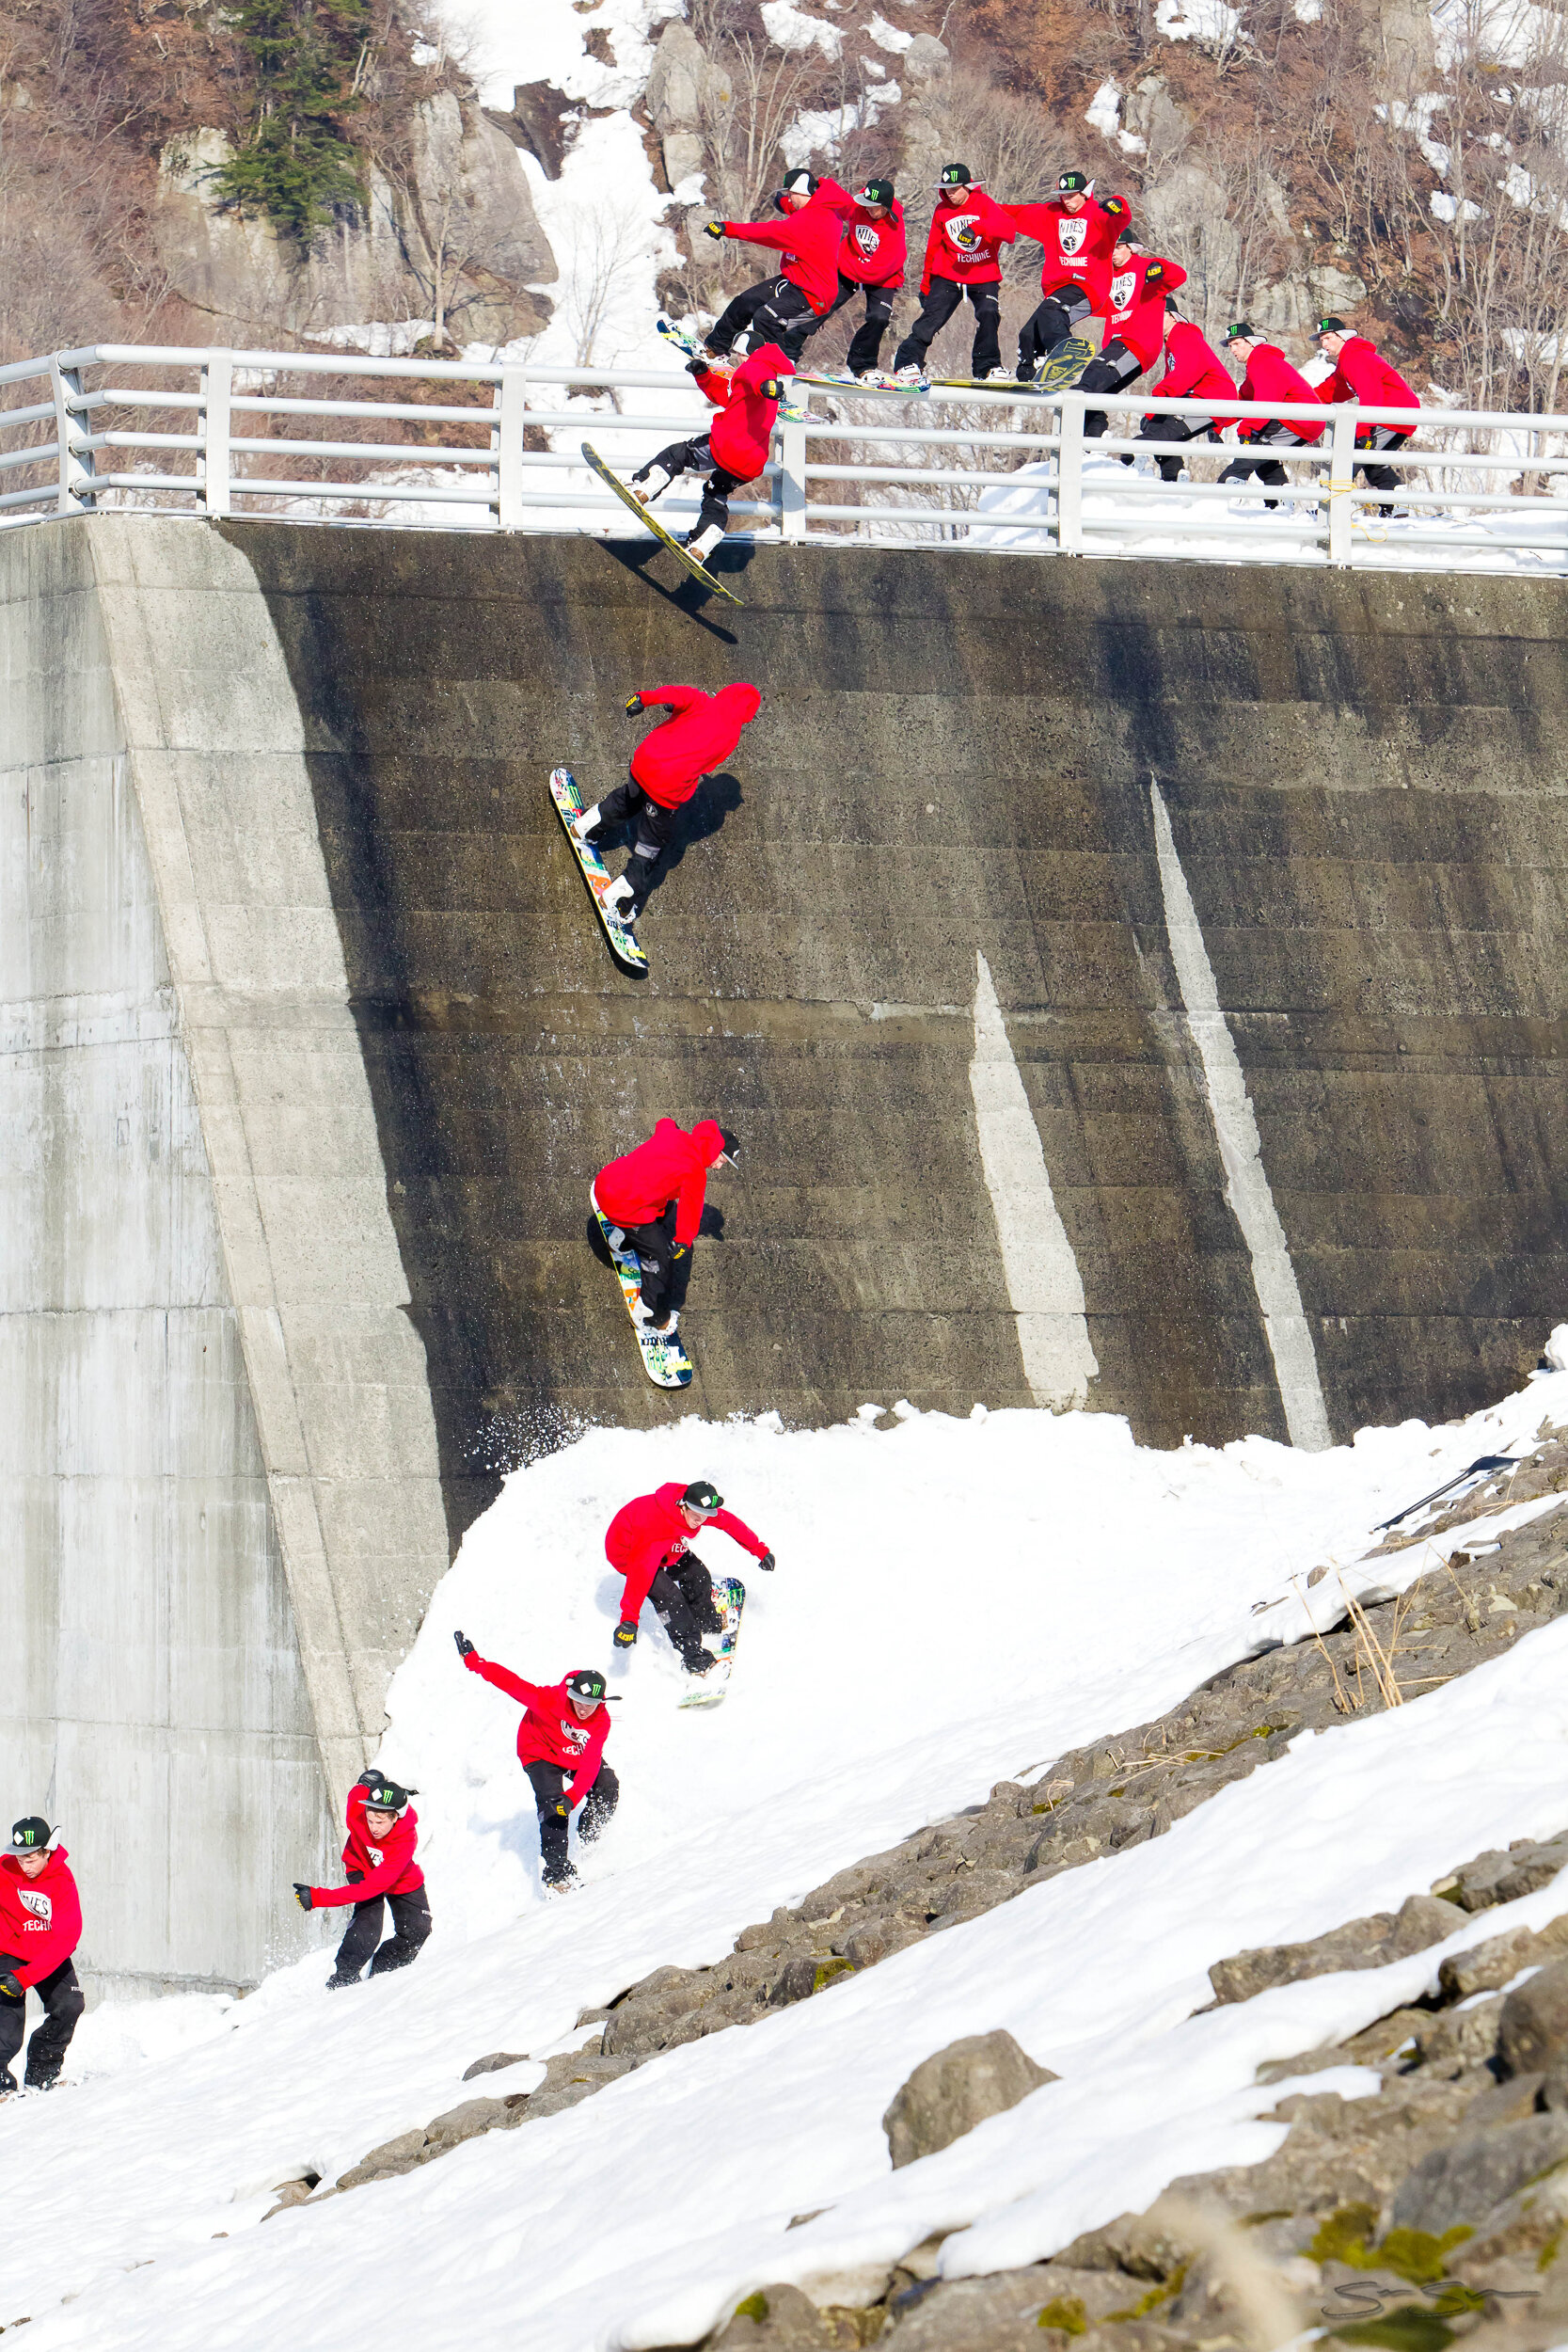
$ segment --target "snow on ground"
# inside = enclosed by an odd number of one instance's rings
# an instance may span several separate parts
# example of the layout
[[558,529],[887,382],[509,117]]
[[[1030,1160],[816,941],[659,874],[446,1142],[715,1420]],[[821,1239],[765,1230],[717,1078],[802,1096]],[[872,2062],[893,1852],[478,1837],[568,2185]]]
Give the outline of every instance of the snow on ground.
[[[1482,1847],[1561,1828],[1568,1623],[1408,1708],[1313,1738],[1145,1846],[1067,1876],[792,2010],[664,2057],[573,2112],[467,2146],[426,2171],[258,2225],[277,2183],[308,2168],[331,2180],[373,2145],[460,2101],[464,2067],[484,2052],[575,2046],[575,2019],[657,1964],[721,1959],[737,1930],[845,1865],[1085,1741],[1153,1715],[1270,1632],[1305,1635],[1290,1578],[1365,1553],[1376,1524],[1484,1453],[1526,1453],[1544,1420],[1568,1420],[1568,1373],[1545,1372],[1489,1413],[1442,1430],[1412,1422],[1314,1456],[1261,1440],[1151,1453],[1111,1416],[1003,1412],[786,1434],[773,1420],[598,1432],[515,1474],[467,1540],[392,1690],[383,1762],[416,1781],[436,1931],[415,1970],[328,1998],[325,1954],[278,1971],[247,1999],[105,2006],[85,2021],[64,2089],[0,2109],[9,2222],[0,2324],[30,2316],[35,2348],[178,2352],[288,2339],[301,2352],[358,2329],[513,2352],[662,2344],[694,2335],[758,2281],[851,2280],[941,2225],[974,2227],[947,2254],[950,2269],[1029,2260],[1194,2167],[1260,2157],[1275,2142],[1253,2068],[1366,2021],[1418,1989],[1434,1963],[1316,1982],[1201,2018],[1209,1963],[1248,1944],[1308,1935],[1416,1891]],[[453,1628],[531,1677],[608,1659],[619,1592],[600,1547],[613,1507],[660,1478],[709,1474],[779,1554],[773,1577],[748,1570],[748,1615],[729,1700],[711,1715],[678,1712],[675,1661],[657,1626],[610,1670],[624,1697],[610,1747],[624,1802],[570,1901],[542,1899],[531,1801],[512,1752],[518,1710],[458,1666]],[[891,2176],[879,2117],[910,2066],[956,2034],[1002,2024],[1064,2079],[938,2158]],[[1351,1589],[1406,1581],[1430,1563],[1422,1545],[1349,1572]],[[702,1548],[715,1568],[747,1564],[711,1534]],[[790,2233],[791,2215],[828,2204],[823,2219]]]

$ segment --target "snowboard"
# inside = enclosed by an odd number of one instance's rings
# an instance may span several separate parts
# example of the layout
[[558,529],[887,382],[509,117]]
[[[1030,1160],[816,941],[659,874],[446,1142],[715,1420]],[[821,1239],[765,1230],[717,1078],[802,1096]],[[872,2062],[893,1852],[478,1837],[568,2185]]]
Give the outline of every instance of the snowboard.
[[700,346],[698,341],[665,317],[659,316],[656,322],[657,331],[661,338],[673,343],[689,358],[697,356]]
[[744,1583],[734,1578],[713,1579],[713,1597],[725,1622],[719,1637],[717,1662],[704,1677],[693,1678],[688,1691],[678,1703],[682,1709],[712,1708],[723,1701],[731,1675],[745,1597]]
[[848,397],[873,397],[891,396],[908,398],[923,396],[927,388],[927,384],[908,385],[879,384],[814,373],[800,373],[795,378],[796,382]]
[[640,1297],[641,1268],[635,1251],[625,1248],[611,1237],[619,1230],[610,1225],[590,1190],[591,1207],[612,1260],[626,1307],[636,1336],[647,1375],[654,1384],[667,1390],[685,1389],[693,1379],[694,1367],[678,1334],[665,1338],[643,1330],[638,1324],[636,1311]]
[[969,389],[1006,393],[1012,390],[1026,395],[1037,390],[1036,385],[1022,383],[1017,379],[996,380],[971,378],[933,379],[931,389]]
[[1091,360],[1099,356],[1096,346],[1085,339],[1074,336],[1066,339],[1053,349],[1040,365],[1032,390],[1046,393],[1072,389]]
[[631,927],[605,903],[604,894],[611,880],[597,850],[581,840],[572,830],[572,819],[588,806],[570,771],[560,767],[552,771],[549,781],[550,795],[591,896],[614,959],[627,971],[640,976],[647,974],[647,958]]
[[648,511],[618,478],[591,444],[584,440],[580,446],[582,457],[594,472],[615,494],[647,531],[676,557],[690,575],[718,596],[738,607],[743,601],[712,574]]

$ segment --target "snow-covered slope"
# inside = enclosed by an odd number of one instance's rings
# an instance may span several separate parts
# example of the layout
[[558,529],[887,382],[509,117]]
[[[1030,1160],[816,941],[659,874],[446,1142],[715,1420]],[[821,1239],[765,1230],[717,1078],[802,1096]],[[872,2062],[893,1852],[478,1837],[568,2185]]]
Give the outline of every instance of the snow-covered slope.
[[[790,1434],[768,1422],[595,1434],[515,1475],[467,1540],[393,1690],[385,1761],[418,1783],[436,1932],[415,1970],[329,1999],[325,1956],[280,1972],[243,2004],[182,2000],[87,2019],[63,2090],[0,2108],[9,2224],[0,2324],[29,2315],[35,2348],[336,2344],[344,2326],[477,2347],[655,2345],[695,2336],[749,2284],[781,2276],[816,2283],[893,2257],[936,2224],[976,2223],[948,2264],[1016,2263],[1156,2190],[1173,2171],[1268,2152],[1252,2068],[1382,2011],[1394,1971],[1298,1987],[1198,2020],[1208,1963],[1247,1944],[1309,1934],[1402,1898],[1486,1844],[1561,1827],[1564,1624],[1417,1706],[1313,1740],[1192,1814],[1167,1836],[1055,1881],[765,2024],[676,2050],[571,2112],[471,2144],[422,2171],[258,2225],[276,2184],[307,2167],[331,2180],[375,2144],[458,2102],[464,2067],[484,2052],[572,2046],[574,2020],[657,1964],[719,1959],[738,1931],[842,1866],[1082,1742],[1158,1712],[1270,1631],[1307,1629],[1291,1577],[1365,1550],[1374,1523],[1482,1452],[1521,1451],[1545,1419],[1568,1420],[1568,1375],[1545,1373],[1491,1414],[1439,1432],[1413,1422],[1313,1456],[1261,1441],[1150,1454],[1110,1417],[1012,1413]],[[675,1663],[656,1629],[613,1670],[626,1696],[610,1749],[626,1799],[570,1902],[542,1902],[531,1801],[511,1750],[517,1710],[458,1668],[452,1627],[530,1676],[606,1659],[619,1590],[599,1547],[612,1507],[662,1477],[708,1474],[779,1553],[775,1577],[755,1576],[731,1698],[711,1716],[677,1713]],[[879,2118],[910,2066],[958,2033],[1003,2024],[1064,2080],[942,2155],[892,2177]],[[1381,1583],[1426,1565],[1420,1545],[1375,1566]],[[76,1853],[87,1899],[107,1858]]]

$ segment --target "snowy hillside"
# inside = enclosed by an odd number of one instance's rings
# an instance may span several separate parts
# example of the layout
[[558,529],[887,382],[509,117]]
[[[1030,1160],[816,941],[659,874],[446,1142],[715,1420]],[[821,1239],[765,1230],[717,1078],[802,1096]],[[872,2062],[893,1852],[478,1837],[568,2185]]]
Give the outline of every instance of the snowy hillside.
[[[1261,1441],[1152,1454],[1109,1417],[1007,1413],[787,1434],[770,1422],[598,1433],[516,1474],[466,1543],[393,1689],[383,1762],[416,1782],[436,1932],[413,1971],[328,1998],[325,1955],[281,1971],[241,2004],[189,1996],[88,2016],[60,2090],[0,2109],[9,2221],[0,2325],[29,2317],[34,2349],[338,2344],[345,2325],[397,2340],[569,2352],[694,2342],[758,2281],[792,2280],[843,2299],[934,2228],[974,2227],[943,2249],[949,2274],[1027,2262],[1156,2192],[1173,2173],[1261,2157],[1281,2138],[1253,2070],[1384,2014],[1431,1980],[1435,1956],[1290,1987],[1204,2017],[1209,1963],[1251,1944],[1309,1935],[1426,1888],[1481,1847],[1560,1829],[1568,1624],[1553,1625],[1417,1705],[1313,1736],[1151,1841],[1048,1883],[761,2024],[677,2048],[573,2110],[460,2147],[436,2168],[262,2220],[281,2182],[316,2174],[327,2185],[369,2150],[468,2097],[464,2069],[493,2050],[545,2057],[591,2039],[574,2021],[659,1964],[703,1963],[838,1867],[1180,1698],[1263,1639],[1303,1637],[1307,1572],[1366,1552],[1375,1524],[1483,1453],[1527,1452],[1545,1422],[1568,1421],[1568,1374],[1544,1372],[1490,1414],[1444,1431],[1410,1423],[1313,1456]],[[610,1747],[625,1800],[571,1899],[542,1900],[531,1803],[512,1752],[517,1709],[459,1669],[453,1627],[527,1676],[607,1660],[619,1591],[600,1547],[613,1507],[664,1476],[710,1475],[779,1555],[774,1577],[754,1574],[732,1694],[712,1715],[676,1712],[677,1668],[657,1627],[610,1671],[625,1695]],[[892,2175],[879,2119],[913,2064],[958,2035],[1002,2026],[1063,2078],[939,2155]],[[1552,1914],[1550,1891],[1458,1927],[1460,1943]],[[1401,1581],[1430,1565],[1420,1543],[1347,1581]],[[1343,1605],[1332,1573],[1311,1596],[1325,1624]],[[748,1565],[711,1534],[701,1547],[714,1567]],[[536,2063],[498,2078],[524,2091],[542,2079]]]

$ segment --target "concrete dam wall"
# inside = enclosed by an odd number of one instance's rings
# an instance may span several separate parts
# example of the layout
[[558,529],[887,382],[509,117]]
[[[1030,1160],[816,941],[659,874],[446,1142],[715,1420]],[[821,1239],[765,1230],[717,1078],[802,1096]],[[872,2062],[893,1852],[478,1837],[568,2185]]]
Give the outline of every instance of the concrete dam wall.
[[[809,1424],[902,1398],[934,1408],[1085,1402],[1160,1445],[1260,1431],[1310,1447],[1372,1421],[1460,1413],[1516,1380],[1568,1307],[1562,1199],[1567,694],[1562,584],[767,547],[737,572],[738,613],[606,544],[100,516],[0,538],[6,1263],[0,1317],[7,1683],[0,1748],[14,1811],[46,1809],[95,1860],[86,1959],[102,1982],[245,1981],[301,1935],[277,1899],[333,1846],[332,1812],[379,1735],[386,1685],[456,1543],[508,1466],[582,1424],[770,1409]],[[734,761],[689,807],[641,928],[653,972],[634,981],[612,967],[544,788],[558,761],[598,793],[626,771],[634,686],[745,676],[765,700]],[[686,1319],[698,1383],[674,1402],[643,1381],[613,1283],[584,1245],[589,1178],[665,1113],[736,1128],[745,1164],[710,1189],[723,1229],[699,1245]]]

